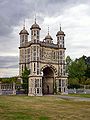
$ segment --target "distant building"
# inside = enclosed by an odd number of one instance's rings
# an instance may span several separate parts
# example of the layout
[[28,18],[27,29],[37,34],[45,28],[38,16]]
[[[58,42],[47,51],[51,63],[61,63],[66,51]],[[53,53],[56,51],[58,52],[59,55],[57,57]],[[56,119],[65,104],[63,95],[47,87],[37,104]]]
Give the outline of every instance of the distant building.
[[23,30],[21,30],[19,34],[20,36],[20,44],[19,51],[20,49],[20,54],[19,59],[20,57],[19,64],[19,75],[21,76],[26,66],[30,70],[29,81],[29,90],[28,95],[31,96],[41,96],[46,94],[50,94],[59,93],[66,94],[67,92],[67,77],[65,67],[65,51],[66,49],[64,45],[64,39],[65,35],[63,31],[62,31],[60,26],[60,31],[58,31],[56,35],[57,39],[57,44],[54,44],[53,42],[53,38],[50,36],[49,31],[44,39],[45,40],[40,41],[40,32],[41,28],[40,27],[36,22],[36,19],[35,22],[31,27],[30,29],[31,31],[31,38],[29,42],[28,39],[29,34],[27,30],[26,30],[24,25]]

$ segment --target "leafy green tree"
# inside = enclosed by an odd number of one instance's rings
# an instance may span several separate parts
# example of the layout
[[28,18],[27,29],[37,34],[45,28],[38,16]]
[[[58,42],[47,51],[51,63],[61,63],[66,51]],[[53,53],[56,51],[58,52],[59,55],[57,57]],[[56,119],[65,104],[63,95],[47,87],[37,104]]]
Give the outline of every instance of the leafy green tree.
[[85,85],[90,85],[90,78],[87,78],[86,82],[85,80]]
[[66,60],[67,65],[70,65],[72,61],[72,60],[69,55],[68,57],[67,55]]
[[74,60],[68,68],[69,79],[70,78],[76,78],[78,73],[78,69],[77,65],[75,61]]
[[75,86],[79,84],[85,84],[86,76],[85,75],[87,70],[86,57],[87,56],[82,56],[81,58],[77,59],[76,58],[73,62],[72,60],[71,62],[68,66],[68,75],[69,81],[69,85],[75,85]]
[[82,57],[78,59],[77,64],[78,71],[77,78],[78,78],[80,83],[81,83],[81,79],[84,78],[85,74],[86,69],[87,71],[87,66],[85,60],[85,56],[82,56]]
[[28,80],[30,72],[25,66],[25,69],[22,74],[22,78],[23,82],[22,86],[25,91],[25,93],[28,93]]
[[87,65],[87,70],[85,72],[85,76],[88,78],[90,78],[90,65]]
[[17,77],[11,77],[9,78],[0,78],[0,81],[3,83],[11,83],[15,82],[16,84],[17,80]]
[[79,88],[80,87],[79,80],[78,78],[69,78],[68,80],[68,84],[69,84],[68,88]]
[[66,59],[66,72],[68,73],[69,72],[68,69],[72,62],[72,58],[71,60],[70,56],[67,56]]

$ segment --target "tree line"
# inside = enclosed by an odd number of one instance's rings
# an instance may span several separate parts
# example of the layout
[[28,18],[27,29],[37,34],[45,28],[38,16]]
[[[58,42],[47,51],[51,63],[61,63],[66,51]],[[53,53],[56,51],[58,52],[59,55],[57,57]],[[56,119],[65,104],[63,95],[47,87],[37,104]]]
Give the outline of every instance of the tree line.
[[83,56],[77,59],[77,58],[74,60],[71,59],[70,56],[67,56],[66,61],[66,65],[67,63],[66,67],[66,71],[68,74],[68,87],[71,88],[78,88],[83,85],[90,85],[90,57],[87,57],[83,55]]

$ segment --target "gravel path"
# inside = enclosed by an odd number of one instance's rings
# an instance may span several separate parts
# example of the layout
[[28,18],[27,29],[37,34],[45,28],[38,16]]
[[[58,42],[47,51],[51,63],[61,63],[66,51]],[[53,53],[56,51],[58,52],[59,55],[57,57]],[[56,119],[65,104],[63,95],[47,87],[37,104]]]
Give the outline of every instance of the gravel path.
[[59,98],[64,99],[77,101],[90,101],[90,98],[79,97],[69,96],[63,96],[62,95],[58,96]]

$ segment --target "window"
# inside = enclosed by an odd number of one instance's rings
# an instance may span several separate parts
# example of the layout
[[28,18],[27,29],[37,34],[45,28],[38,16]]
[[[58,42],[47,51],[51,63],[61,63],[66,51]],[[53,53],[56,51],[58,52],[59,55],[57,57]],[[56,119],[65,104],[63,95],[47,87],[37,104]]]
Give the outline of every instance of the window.
[[64,36],[63,39],[64,41]]
[[39,36],[39,31],[37,31],[37,35]]
[[35,87],[39,87],[39,79],[35,79]]
[[33,31],[31,31],[31,35],[33,35]]
[[63,69],[65,69],[65,65],[63,65]]
[[31,94],[32,92],[32,87],[31,89]]
[[39,61],[39,57],[37,57],[37,61]]
[[22,72],[23,70],[23,64],[22,66]]
[[65,71],[63,71],[63,75],[65,75]]
[[61,55],[60,57],[61,61],[63,58]]
[[37,36],[37,39],[39,39],[39,36]]
[[34,73],[35,71],[36,68],[35,67],[35,62],[34,65]]
[[62,80],[62,87],[66,86],[65,85],[65,80]]
[[26,34],[25,36],[25,41],[27,41],[27,37],[28,38]]
[[39,69],[37,69],[37,75],[39,75]]
[[31,48],[27,49],[28,55],[30,53],[30,49]]
[[36,51],[36,46],[34,46],[34,51]]
[[22,35],[22,42],[24,42],[24,35]]
[[31,75],[31,69],[29,70],[30,72]]
[[34,52],[33,55],[36,56],[36,52]]
[[36,43],[36,39],[34,39],[34,43]]
[[37,62],[37,68],[39,68],[39,62]]
[[61,78],[59,81],[59,87],[61,87]]
[[61,49],[62,47],[62,45],[60,44]]
[[36,57],[33,57],[33,60],[36,61]]
[[36,36],[36,31],[34,31],[34,36]]
[[39,48],[37,45],[37,53],[38,55]]
[[42,80],[42,79],[40,79],[40,86],[41,88]]
[[39,88],[37,88],[37,93],[39,93]]
[[61,76],[62,74],[62,67],[61,69]]
[[60,55],[62,55],[62,51],[60,51]]
[[54,53],[54,60],[55,58],[55,51]]
[[64,88],[64,93],[65,91],[65,86]]

